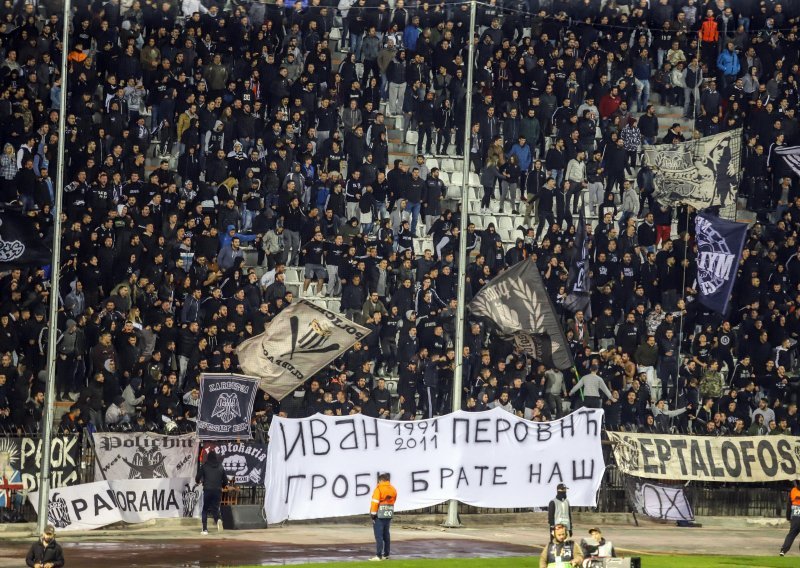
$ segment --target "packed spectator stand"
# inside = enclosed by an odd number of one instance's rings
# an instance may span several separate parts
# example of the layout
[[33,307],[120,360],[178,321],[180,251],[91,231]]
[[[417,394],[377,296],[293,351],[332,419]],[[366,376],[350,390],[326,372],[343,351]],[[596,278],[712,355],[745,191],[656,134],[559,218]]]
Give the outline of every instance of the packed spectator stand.
[[[466,301],[506,267],[533,256],[559,309],[576,362],[576,370],[549,369],[493,337],[482,321],[467,323],[462,407],[473,411],[497,406],[534,420],[549,420],[581,405],[582,393],[572,387],[595,366],[609,394],[602,399],[608,429],[717,435],[798,434],[796,348],[799,333],[797,235],[800,213],[797,176],[774,151],[798,143],[799,4],[773,1],[617,0],[479,2],[469,149],[464,144],[469,2],[258,2],[74,1],[69,66],[57,376],[60,432],[77,432],[90,423],[97,429],[192,431],[202,372],[237,372],[236,344],[261,331],[282,308],[303,297],[373,329],[365,340],[282,402],[259,393],[253,428],[265,431],[272,415],[353,414],[410,420],[452,410],[458,243],[467,238]],[[6,1],[1,8],[0,199],[36,220],[42,239],[51,240],[62,46],[60,2]],[[696,303],[693,209],[665,207],[652,199],[652,173],[639,161],[642,144],[664,143],[744,127],[743,183],[739,189],[740,218],[754,220],[727,318]],[[10,434],[41,431],[49,291],[46,268],[5,271],[0,280],[0,430]],[[590,225],[593,287],[590,315],[564,311],[565,286],[580,211]],[[461,213],[470,215],[467,236],[457,230]],[[463,181],[469,186],[469,201],[460,202]],[[471,173],[462,179],[465,149]]]

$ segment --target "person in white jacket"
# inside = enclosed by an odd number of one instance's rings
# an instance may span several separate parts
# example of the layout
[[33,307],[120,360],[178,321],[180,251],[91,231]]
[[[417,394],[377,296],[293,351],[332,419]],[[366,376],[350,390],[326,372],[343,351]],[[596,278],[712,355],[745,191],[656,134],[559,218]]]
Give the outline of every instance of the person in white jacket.
[[191,17],[194,12],[198,12],[202,15],[208,13],[208,9],[202,4],[201,0],[182,0],[181,7],[182,13],[187,19]]

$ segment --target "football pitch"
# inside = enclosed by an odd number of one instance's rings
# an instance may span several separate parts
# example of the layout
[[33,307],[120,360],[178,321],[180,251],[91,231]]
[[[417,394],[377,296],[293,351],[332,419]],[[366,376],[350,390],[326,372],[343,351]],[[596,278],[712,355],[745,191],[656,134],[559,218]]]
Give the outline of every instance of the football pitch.
[[[796,554],[785,557],[771,556],[752,557],[736,556],[648,555],[642,557],[642,568],[787,568],[800,566],[800,555]],[[398,560],[390,559],[381,565],[399,568],[479,568],[483,567],[500,568],[526,568],[539,566],[539,556],[465,559]],[[362,561],[364,562],[337,562],[294,565],[312,568],[365,568],[379,564],[376,562]],[[238,568],[256,568],[254,565]]]

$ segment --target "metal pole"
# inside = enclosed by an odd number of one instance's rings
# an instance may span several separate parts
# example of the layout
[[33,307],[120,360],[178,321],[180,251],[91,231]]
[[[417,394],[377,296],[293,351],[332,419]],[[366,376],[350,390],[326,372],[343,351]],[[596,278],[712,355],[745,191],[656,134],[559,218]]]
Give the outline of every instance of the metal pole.
[[55,365],[56,356],[57,326],[61,253],[61,216],[63,209],[63,198],[65,155],[65,137],[67,102],[68,43],[71,14],[71,0],[65,0],[63,18],[60,104],[58,130],[58,158],[56,180],[54,221],[51,268],[47,355],[46,364],[47,377],[42,445],[41,472],[39,482],[38,509],[38,532],[42,534],[48,521],[50,461],[56,378]]
[[[452,403],[454,411],[461,409],[463,374],[463,353],[465,329],[465,297],[467,258],[467,235],[468,219],[470,147],[471,140],[474,55],[474,36],[476,25],[477,0],[470,0],[470,20],[468,36],[467,82],[466,90],[464,136],[464,149],[462,169],[460,227],[458,261],[456,334],[455,343],[455,370],[453,380]],[[450,500],[448,504],[448,512],[444,527],[461,527],[458,517],[458,500]]]
[[[678,360],[679,367],[675,382],[675,405],[674,409],[678,409],[680,377],[679,377],[682,354],[683,331],[684,317],[682,312],[680,316],[679,333]],[[682,283],[681,298],[685,308],[686,286],[686,271],[687,267],[685,265],[688,260],[688,253],[689,241],[685,239],[684,248],[684,257],[682,265]],[[685,234],[689,236],[689,208],[687,205],[686,212]]]

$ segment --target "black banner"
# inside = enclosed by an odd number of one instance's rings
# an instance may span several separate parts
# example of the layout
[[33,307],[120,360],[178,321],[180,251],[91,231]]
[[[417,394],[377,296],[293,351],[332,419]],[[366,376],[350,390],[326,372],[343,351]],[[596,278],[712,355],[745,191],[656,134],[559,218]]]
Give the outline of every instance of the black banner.
[[698,250],[697,265],[697,278],[700,302],[719,313],[725,314],[738,271],[740,260],[748,229],[747,224],[724,220],[701,211],[696,217],[696,234]]
[[473,315],[490,321],[500,334],[515,341],[519,349],[550,367],[565,369],[572,367],[573,362],[562,327],[551,300],[544,286],[541,275],[534,260],[526,259],[509,268],[486,284],[470,303],[469,308]]
[[15,212],[3,211],[0,215],[0,266],[6,267],[11,266],[34,265],[42,266],[51,264],[51,252],[42,241],[31,219]]
[[197,421],[197,434],[200,439],[212,440],[235,439],[251,439],[250,421],[254,402],[258,387],[258,379],[232,374],[203,374],[200,381],[200,396]]
[[240,442],[230,441],[208,442],[203,444],[203,449],[200,456],[201,461],[205,461],[207,454],[212,450],[216,452],[229,479],[234,485],[243,486],[263,486],[266,470],[267,446],[251,441]]
[[[39,480],[42,458],[42,440],[37,438],[21,437],[0,438],[0,506],[4,506],[9,502],[11,491],[36,491],[39,487]],[[52,488],[77,484],[81,445],[78,436],[63,436],[52,438],[50,456],[51,462],[50,476]]]
[[579,220],[575,238],[575,250],[570,267],[566,290],[567,294],[563,307],[574,314],[578,311],[583,311],[587,320],[591,319],[590,298],[591,285],[590,272],[590,257],[588,249],[588,241],[583,207],[581,207]]

